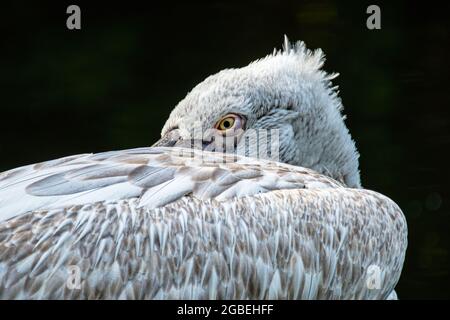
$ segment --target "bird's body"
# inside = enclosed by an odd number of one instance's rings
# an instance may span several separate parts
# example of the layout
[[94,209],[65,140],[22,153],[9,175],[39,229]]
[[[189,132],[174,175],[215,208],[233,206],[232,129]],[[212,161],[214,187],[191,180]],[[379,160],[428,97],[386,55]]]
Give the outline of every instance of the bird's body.
[[[0,176],[0,237],[0,299],[20,298],[92,298],[181,298],[194,299],[217,298],[252,299],[271,298],[294,299],[323,299],[386,298],[399,278],[405,249],[406,225],[400,210],[392,201],[376,192],[347,188],[334,180],[308,169],[277,163],[238,157],[236,162],[228,163],[214,153],[203,153],[204,162],[198,164],[188,151],[185,155],[175,148],[143,148],[93,155],[82,155],[20,168]],[[371,265],[380,267],[382,286],[377,289],[369,288],[367,270]],[[80,288],[70,288],[72,266],[78,268],[80,275]],[[168,190],[183,190],[179,194]],[[13,195],[7,191],[15,187]]]
[[[330,85],[330,78],[320,71],[322,55],[309,53],[301,44],[292,49],[286,41],[285,50],[242,69],[228,70],[209,78],[190,93],[173,111],[163,130],[163,139],[154,147],[73,156],[19,168],[0,174],[0,299],[52,298],[113,299],[162,299],[166,298],[209,299],[384,299],[392,297],[402,269],[407,243],[407,226],[402,212],[392,200],[378,193],[360,188],[357,151],[340,115],[341,105]],[[213,127],[233,135],[233,154],[175,147],[185,145],[196,113],[203,129]],[[245,142],[260,143],[249,136],[250,128],[279,130],[279,162],[246,157]],[[286,74],[290,75],[276,88],[269,83]],[[211,141],[202,140],[201,145],[212,145]],[[230,87],[237,75],[240,80]]]

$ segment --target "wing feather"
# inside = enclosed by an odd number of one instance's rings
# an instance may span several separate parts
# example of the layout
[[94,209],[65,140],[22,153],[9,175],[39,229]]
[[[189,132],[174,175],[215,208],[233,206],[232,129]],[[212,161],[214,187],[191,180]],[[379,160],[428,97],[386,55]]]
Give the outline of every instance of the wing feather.
[[[200,199],[216,198],[224,202],[233,197],[240,197],[280,189],[288,189],[328,187],[342,187],[339,183],[327,177],[318,175],[311,170],[268,161],[239,157],[226,156],[221,158],[217,153],[205,152],[201,154],[202,162],[198,151],[171,148],[140,148],[128,150],[108,152],[97,154],[85,154],[63,158],[24,167],[3,173],[0,177],[0,222],[25,212],[70,205],[82,205],[96,201],[109,201],[141,196],[140,204],[156,208],[189,194]],[[224,159],[232,159],[236,162],[223,163]]]

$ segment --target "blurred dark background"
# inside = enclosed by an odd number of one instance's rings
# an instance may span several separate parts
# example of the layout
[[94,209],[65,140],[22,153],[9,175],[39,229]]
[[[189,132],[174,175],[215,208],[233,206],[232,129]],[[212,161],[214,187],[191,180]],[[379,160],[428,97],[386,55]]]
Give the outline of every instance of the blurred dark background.
[[[17,2],[2,5],[0,65],[0,171],[27,164],[78,153],[106,151],[150,145],[158,139],[161,128],[173,107],[196,84],[207,76],[224,68],[242,66],[271,52],[275,46],[280,49],[284,33],[292,40],[304,40],[309,48],[322,48],[327,55],[326,70],[341,73],[335,82],[339,86],[348,119],[347,123],[361,153],[360,164],[364,187],[382,192],[396,201],[404,211],[409,225],[409,246],[403,273],[397,288],[400,299],[449,298],[450,241],[450,198],[448,182],[448,152],[450,145],[449,104],[449,5],[444,3],[400,1],[379,2],[353,1],[264,1],[242,3],[226,1],[150,3],[131,1],[118,2]],[[81,31],[69,31],[66,27],[66,7],[74,3],[81,7]],[[369,4],[378,4],[381,8],[382,30],[366,29],[366,9]]]

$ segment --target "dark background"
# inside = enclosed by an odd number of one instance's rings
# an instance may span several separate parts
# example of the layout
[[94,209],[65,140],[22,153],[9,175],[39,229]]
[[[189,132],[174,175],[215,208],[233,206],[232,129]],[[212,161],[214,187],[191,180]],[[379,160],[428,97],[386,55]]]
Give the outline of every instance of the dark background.
[[[0,171],[27,164],[78,153],[106,151],[150,145],[158,139],[161,128],[173,107],[196,84],[207,76],[224,68],[242,66],[271,52],[275,46],[280,49],[284,33],[292,40],[304,40],[309,48],[322,48],[327,55],[326,70],[342,74],[335,81],[340,87],[348,125],[360,151],[361,176],[364,187],[382,192],[396,201],[404,211],[409,224],[409,246],[403,273],[397,288],[399,298],[449,298],[450,200],[448,181],[448,152],[450,145],[449,106],[449,5],[444,3],[400,1],[381,2],[349,1],[295,1],[224,2],[220,1],[146,4],[135,1],[107,2],[18,2],[2,5],[0,63]],[[81,8],[82,30],[70,32],[66,27],[66,7],[77,3]],[[382,29],[371,31],[366,28],[366,9],[369,4],[377,4],[381,7]]]

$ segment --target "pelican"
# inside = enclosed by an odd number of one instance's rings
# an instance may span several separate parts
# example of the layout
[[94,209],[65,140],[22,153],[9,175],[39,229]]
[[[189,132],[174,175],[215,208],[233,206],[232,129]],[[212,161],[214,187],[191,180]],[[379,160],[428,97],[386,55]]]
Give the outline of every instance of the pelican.
[[[0,299],[396,299],[395,287],[400,277],[407,246],[407,225],[401,209],[388,197],[361,187],[357,149],[344,122],[342,103],[331,80],[337,75],[323,72],[324,55],[321,50],[309,51],[301,41],[291,44],[286,37],[283,48],[242,68],[224,70],[207,78],[199,84],[175,107],[163,128],[161,139],[151,147],[91,154],[81,154],[17,168],[0,174]],[[259,157],[247,150],[258,142],[251,130],[272,130],[276,147],[275,152]],[[234,139],[230,149],[219,152],[217,141],[192,136],[194,126],[204,131],[211,129],[228,134]]]

